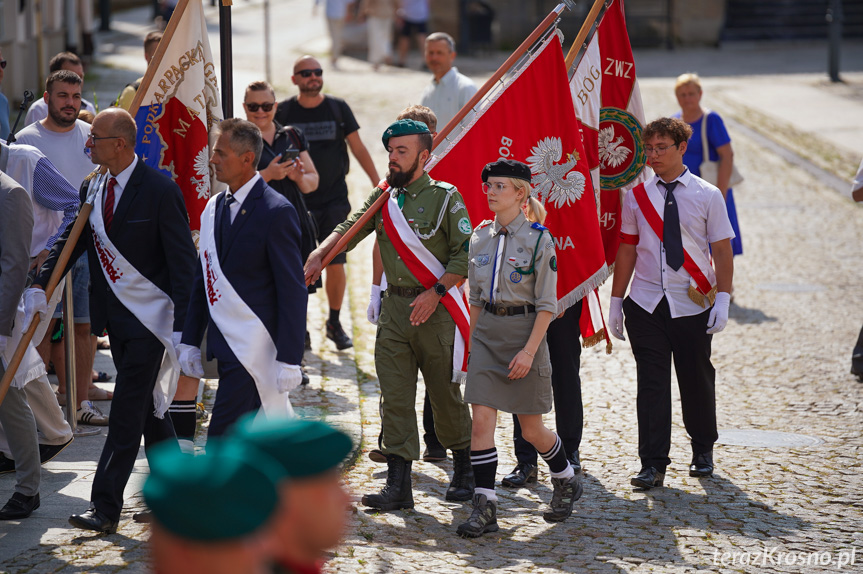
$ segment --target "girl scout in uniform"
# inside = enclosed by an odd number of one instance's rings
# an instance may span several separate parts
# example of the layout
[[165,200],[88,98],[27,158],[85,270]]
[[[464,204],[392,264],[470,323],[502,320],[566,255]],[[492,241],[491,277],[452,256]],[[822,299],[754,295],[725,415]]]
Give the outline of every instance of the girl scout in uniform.
[[542,205],[530,196],[530,168],[524,164],[509,159],[488,164],[482,171],[483,188],[496,219],[479,225],[471,237],[469,255],[471,352],[463,401],[472,405],[473,419],[471,460],[476,482],[473,511],[468,521],[458,526],[458,535],[476,538],[484,533],[497,531],[497,499],[494,488],[498,459],[494,441],[498,410],[517,414],[525,439],[532,443],[549,466],[553,485],[551,511],[542,515],[549,522],[563,521],[571,514],[574,501],[582,495],[582,487],[567,460],[560,438],[543,424],[542,415],[550,411],[552,404],[551,368],[545,336],[556,309],[556,257],[551,233],[536,220],[546,215]]

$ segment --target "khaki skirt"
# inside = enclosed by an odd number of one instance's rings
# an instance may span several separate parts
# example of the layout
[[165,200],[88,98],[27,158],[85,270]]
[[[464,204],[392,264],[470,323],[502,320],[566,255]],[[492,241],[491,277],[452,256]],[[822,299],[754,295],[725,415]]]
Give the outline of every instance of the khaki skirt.
[[546,338],[542,340],[528,374],[522,379],[510,380],[508,365],[529,339],[537,314],[501,316],[482,310],[473,333],[464,397],[465,403],[482,405],[513,414],[544,414],[550,412],[552,405],[551,366]]

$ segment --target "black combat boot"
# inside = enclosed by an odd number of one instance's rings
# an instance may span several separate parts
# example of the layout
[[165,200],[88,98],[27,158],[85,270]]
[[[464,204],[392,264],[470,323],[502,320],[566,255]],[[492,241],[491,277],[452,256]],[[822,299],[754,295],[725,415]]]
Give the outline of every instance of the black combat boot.
[[414,507],[411,484],[411,462],[395,455],[385,455],[387,459],[388,469],[386,484],[380,492],[376,494],[363,495],[362,505],[381,510],[409,509]]
[[458,450],[453,450],[453,477],[445,497],[446,501],[469,501],[473,498],[475,482],[473,470],[470,455],[470,447]]

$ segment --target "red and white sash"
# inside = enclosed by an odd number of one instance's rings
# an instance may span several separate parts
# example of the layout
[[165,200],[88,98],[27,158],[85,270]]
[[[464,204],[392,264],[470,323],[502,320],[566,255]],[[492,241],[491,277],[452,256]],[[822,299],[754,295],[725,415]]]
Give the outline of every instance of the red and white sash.
[[[715,299],[716,289],[716,279],[711,260],[705,256],[694,239],[690,236],[685,227],[681,225],[681,235],[684,252],[684,258],[683,267],[691,276],[688,294],[691,300],[702,307],[706,308],[712,306]],[[663,240],[664,222],[660,213],[664,213],[664,198],[658,193],[652,197],[648,195],[644,182],[632,189],[638,206],[653,231],[659,239]]]
[[239,361],[253,378],[263,406],[260,413],[269,418],[293,416],[294,412],[290,402],[288,392],[279,392],[277,384],[279,372],[276,346],[262,321],[237,293],[221,269],[214,235],[217,198],[223,193],[210,198],[201,215],[201,222],[199,246],[201,263],[203,271],[206,295],[210,315]]
[[[395,199],[391,196],[382,209],[385,230],[388,237],[406,266],[426,289],[431,289],[445,272],[445,268],[425,246],[410,227]],[[452,382],[464,383],[466,377],[470,318],[464,291],[460,286],[452,286],[441,301],[454,320],[456,327],[453,355],[453,375]],[[387,193],[388,186],[379,186]]]
[[175,394],[180,373],[180,368],[172,340],[174,317],[174,305],[171,298],[136,269],[120,252],[109,239],[104,226],[102,203],[108,178],[107,173],[91,179],[88,194],[88,200],[93,206],[89,219],[95,246],[100,264],[108,284],[116,297],[166,348],[153,393],[156,417],[163,418]]

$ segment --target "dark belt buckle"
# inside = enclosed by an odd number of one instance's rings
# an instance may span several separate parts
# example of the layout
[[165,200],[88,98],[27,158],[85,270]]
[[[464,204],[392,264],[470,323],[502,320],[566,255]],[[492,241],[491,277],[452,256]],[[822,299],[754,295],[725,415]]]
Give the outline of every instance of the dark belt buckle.
[[495,314],[499,316],[506,316],[507,314],[507,308],[504,306],[500,305],[495,307]]

